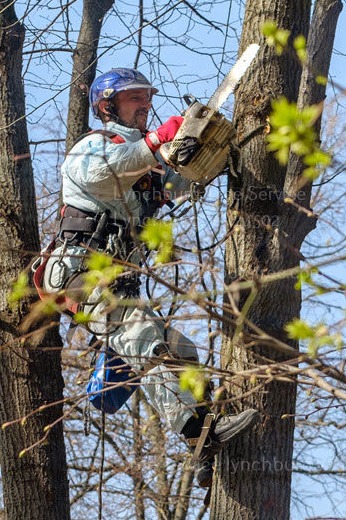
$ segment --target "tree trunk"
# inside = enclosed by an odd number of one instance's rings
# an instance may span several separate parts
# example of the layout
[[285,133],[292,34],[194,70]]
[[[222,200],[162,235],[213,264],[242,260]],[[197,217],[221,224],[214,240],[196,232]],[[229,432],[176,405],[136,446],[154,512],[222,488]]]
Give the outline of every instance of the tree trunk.
[[[238,231],[226,245],[226,285],[235,280],[256,280],[252,293],[241,291],[239,295],[239,310],[247,311],[246,318],[268,334],[285,342],[297,350],[297,344],[288,340],[284,332],[284,324],[300,314],[301,294],[294,287],[294,277],[280,279],[272,284],[262,285],[259,276],[280,271],[299,265],[301,243],[315,225],[315,220],[284,201],[288,189],[294,201],[308,209],[310,192],[307,186],[301,194],[298,188],[297,175],[301,174],[300,161],[295,157],[295,170],[290,164],[287,169],[280,166],[272,154],[267,153],[263,128],[270,111],[270,101],[283,95],[292,101],[297,101],[302,70],[292,48],[281,56],[277,56],[274,50],[265,45],[261,33],[261,26],[267,20],[275,20],[278,27],[291,30],[290,42],[299,34],[308,35],[311,2],[291,0],[247,0],[240,52],[251,43],[260,41],[261,47],[258,57],[237,91],[234,119],[240,143],[252,131],[255,135],[242,149],[241,175],[229,180],[229,212],[230,218],[235,207],[238,211]],[[255,429],[232,444],[227,453],[223,452],[218,459],[212,496],[211,520],[270,520],[289,520],[296,386],[294,382],[283,382],[271,378],[269,373],[266,383],[255,389],[259,382],[240,377],[229,389],[231,396],[237,398],[235,407],[238,411],[251,407],[257,408],[261,413],[262,419]],[[250,326],[236,328],[229,322],[223,329],[222,367],[240,371],[263,364],[285,361],[285,356],[268,345],[252,345],[245,340],[251,332]],[[325,53],[323,40],[319,40],[319,54]],[[324,61],[329,67],[330,54]],[[323,3],[340,5],[339,1]],[[231,302],[225,296],[225,306]],[[306,102],[316,99],[311,95]],[[288,186],[287,175],[291,178]]]
[[77,46],[74,52],[73,63],[73,70],[72,74],[67,125],[66,152],[70,150],[75,140],[81,135],[89,130],[89,102],[88,98],[89,88],[95,77],[97,61],[97,52],[100,34],[101,29],[104,17],[108,11],[114,5],[114,0],[84,0],[82,20]]
[[139,392],[135,392],[132,398],[133,408],[132,407],[133,425],[134,447],[134,459],[132,473],[132,477],[134,486],[135,506],[135,516],[136,520],[145,520],[145,511],[144,496],[143,492],[145,488],[145,482],[143,476],[143,441],[141,428],[140,403],[140,396]]
[[150,424],[150,435],[151,439],[153,460],[155,460],[155,465],[153,469],[155,473],[156,487],[156,494],[157,498],[155,501],[155,506],[157,514],[157,520],[169,520],[171,517],[169,507],[169,501],[171,490],[167,475],[167,465],[166,442],[165,436],[160,419],[155,410],[151,407]]
[[[5,1],[0,16],[0,179],[1,186],[0,215],[0,342],[2,346],[0,354],[0,415],[1,423],[18,420],[45,405],[62,399],[63,381],[61,376],[60,357],[61,343],[57,328],[53,328],[38,339],[20,339],[19,327],[23,317],[28,313],[30,301],[26,298],[11,309],[7,306],[7,297],[11,288],[11,283],[30,261],[30,252],[39,250],[39,242],[33,177],[25,118],[24,89],[21,75],[24,28],[19,22],[15,14],[13,2]],[[45,435],[44,428],[61,417],[63,408],[59,405],[35,413],[25,421],[10,425],[0,431],[0,451],[6,520],[70,520],[66,460],[61,421],[51,430],[44,442],[39,442]],[[21,451],[31,447],[26,454],[20,456]]]
[[188,456],[183,465],[181,478],[179,484],[178,492],[179,497],[174,512],[173,520],[186,520],[188,517],[189,506],[190,502],[193,483],[194,471],[191,464],[191,457]]

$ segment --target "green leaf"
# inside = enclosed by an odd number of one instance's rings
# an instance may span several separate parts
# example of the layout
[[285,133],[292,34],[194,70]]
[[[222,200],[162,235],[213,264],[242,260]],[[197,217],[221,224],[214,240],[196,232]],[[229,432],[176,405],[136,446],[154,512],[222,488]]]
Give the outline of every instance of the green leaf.
[[50,297],[48,296],[43,299],[43,300],[39,302],[38,308],[41,314],[44,314],[48,316],[52,315],[56,313],[60,312],[60,306],[57,302],[55,298],[55,294]]
[[277,25],[275,21],[272,20],[268,20],[264,22],[262,26],[262,32],[265,37],[274,36],[277,30]]
[[83,288],[89,295],[97,285],[101,285],[104,287],[111,285],[124,270],[122,266],[116,265],[112,265],[105,268],[101,271],[89,271],[83,274],[84,285]]
[[183,391],[190,391],[195,398],[197,402],[202,402],[205,398],[205,392],[210,379],[207,376],[206,372],[203,368],[199,368],[192,366],[186,367],[184,371],[180,374],[179,378],[179,382],[180,386]]
[[321,85],[326,86],[328,81],[327,77],[321,75],[317,75],[319,76],[316,76],[315,80],[317,84]]
[[305,39],[304,35],[299,35],[294,39],[293,44],[296,51],[298,57],[301,62],[301,63],[305,63],[307,60],[306,37]]
[[314,149],[313,151],[304,157],[304,163],[309,166],[313,166],[326,167],[330,165],[331,163],[331,158],[330,154],[327,153],[320,149]]
[[29,279],[28,274],[23,271],[19,275],[16,281],[12,285],[12,289],[10,293],[7,298],[8,304],[11,306],[22,299],[30,294]]
[[111,266],[113,262],[113,260],[111,256],[101,252],[95,252],[90,255],[90,256],[86,258],[85,263],[89,270],[93,271],[101,271],[107,267]]
[[304,172],[304,176],[310,179],[316,178],[319,174],[319,168],[324,168],[331,163],[331,159],[330,155],[320,149],[314,125],[321,113],[321,105],[312,105],[299,110],[296,103],[290,103],[286,98],[282,97],[272,102],[272,112],[270,118],[270,123],[271,131],[267,138],[267,147],[268,151],[273,151],[280,164],[286,165],[288,162],[290,151],[303,159],[304,163],[308,166]]
[[343,346],[343,339],[340,333],[330,334],[328,328],[324,323],[320,323],[314,326],[310,326],[307,322],[299,319],[295,319],[285,325],[285,329],[288,333],[288,337],[297,340],[306,340],[307,344],[307,352],[311,358],[315,358],[318,356],[319,352],[322,347],[331,347],[340,350]]
[[337,333],[334,335],[335,345],[338,351],[342,349],[344,345],[344,341],[341,333]]
[[91,318],[90,314],[85,313],[81,311],[80,311],[76,313],[75,312],[73,319],[74,317],[74,321],[79,324],[88,324]]
[[262,32],[266,39],[267,45],[270,46],[275,47],[276,53],[281,56],[287,45],[290,34],[290,31],[285,29],[279,29],[275,21],[269,20],[263,24],[262,28]]
[[315,180],[319,177],[320,173],[320,172],[317,168],[313,167],[310,167],[303,170],[303,174],[304,178],[305,178],[311,182]]
[[148,248],[152,250],[158,250],[157,257],[156,255],[155,263],[165,263],[170,261],[173,253],[173,222],[159,221],[155,219],[148,219],[140,235],[140,239],[145,242]]
[[318,345],[314,342],[313,341],[308,344],[307,352],[310,358],[316,358],[318,355]]
[[83,289],[86,293],[90,294],[98,284],[105,287],[111,285],[124,270],[123,266],[115,263],[113,257],[107,254],[100,252],[94,252],[86,260],[86,264],[89,270],[83,274],[84,285]]
[[313,328],[306,322],[300,319],[296,318],[288,323],[284,327],[288,334],[289,338],[297,340],[305,340],[303,339],[313,338],[315,333]]
[[297,281],[295,285],[295,289],[299,290],[302,288],[303,284],[307,284],[313,287],[316,287],[316,283],[314,281],[312,277],[312,274],[317,273],[319,269],[315,268],[311,268],[307,270],[303,270],[297,274]]

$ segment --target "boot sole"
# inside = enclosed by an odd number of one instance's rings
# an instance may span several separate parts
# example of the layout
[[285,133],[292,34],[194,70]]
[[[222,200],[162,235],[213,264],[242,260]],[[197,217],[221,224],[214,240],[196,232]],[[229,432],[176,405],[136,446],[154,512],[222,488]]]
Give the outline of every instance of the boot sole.
[[199,487],[204,488],[210,488],[212,486],[212,482],[213,476],[211,473],[211,475],[205,478],[201,481],[199,481],[197,482]]
[[[245,433],[253,426],[257,423],[261,415],[255,410],[251,415],[249,413],[247,417],[245,422],[241,425],[239,427],[235,433],[226,441],[224,443],[220,443],[222,448],[228,445],[231,440],[237,435]],[[214,470],[212,469],[210,473],[201,480],[199,478],[197,482],[199,487],[204,488],[210,488],[212,485],[213,476]]]
[[257,410],[252,410],[251,413],[247,413],[246,416],[244,411],[244,420],[238,424],[234,431],[229,432],[229,437],[224,441],[220,440],[219,443],[222,447],[226,446],[227,444],[237,436],[245,433],[255,425],[259,421],[260,415]]
[[226,446],[236,437],[244,434],[256,424],[261,416],[257,410],[246,410],[248,411],[242,412],[244,416],[242,421],[238,425],[229,431],[228,430],[227,440],[217,439],[217,432],[209,445],[204,447],[201,454],[201,460],[209,460],[218,453]]

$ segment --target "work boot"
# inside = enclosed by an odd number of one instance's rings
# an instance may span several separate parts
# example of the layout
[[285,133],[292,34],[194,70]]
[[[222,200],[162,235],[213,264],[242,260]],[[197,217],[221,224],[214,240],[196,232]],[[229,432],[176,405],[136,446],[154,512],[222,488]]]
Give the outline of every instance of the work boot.
[[[229,444],[231,440],[240,435],[242,435],[247,431],[258,421],[260,416],[257,410],[249,409],[237,415],[218,416],[213,419],[205,441],[200,453],[195,453],[193,457],[195,465],[195,473],[198,484],[202,487],[210,487],[213,473],[213,463],[215,455],[224,447]],[[188,443],[193,446],[198,450],[198,439],[188,439]]]
[[237,415],[218,416],[213,421],[206,441],[198,458],[201,460],[210,460],[215,455],[235,437],[243,434],[251,428],[258,421],[260,416],[258,411],[254,409],[248,409]]
[[202,461],[198,459],[195,464],[194,472],[197,483],[199,487],[204,488],[210,488],[212,484],[213,473],[214,471],[213,465],[215,461],[214,457],[210,459]]

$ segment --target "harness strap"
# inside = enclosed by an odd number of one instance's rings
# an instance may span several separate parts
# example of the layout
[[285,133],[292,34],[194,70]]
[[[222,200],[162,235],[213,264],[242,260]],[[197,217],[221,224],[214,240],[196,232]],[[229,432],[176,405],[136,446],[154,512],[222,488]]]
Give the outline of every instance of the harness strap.
[[[76,232],[93,233],[97,227],[97,223],[98,219],[91,219],[88,217],[70,217],[68,218],[64,217],[61,221],[59,232],[61,233],[66,231],[71,232]],[[128,226],[125,221],[115,220],[111,220],[107,223],[106,230],[106,234],[117,233],[120,229],[125,230]]]
[[205,417],[204,422],[202,428],[200,437],[196,439],[188,439],[188,444],[191,446],[195,446],[195,448],[191,462],[193,464],[195,463],[199,456],[202,450],[205,445],[212,423],[215,418],[215,414],[209,413]]
[[[44,258],[40,257],[33,269],[34,273],[34,283],[41,300],[46,296],[42,286],[45,268],[50,255],[59,242],[65,243],[71,245],[80,245],[82,242],[88,244],[92,237],[97,232],[100,221],[105,212],[97,213],[79,209],[69,205],[65,205],[61,211],[61,216],[58,233],[54,241],[47,250]],[[102,230],[102,237],[99,238],[96,245],[101,248],[106,246],[106,240],[109,235],[115,235],[120,238],[126,244],[126,248],[130,247],[132,243],[131,230],[130,225],[125,221],[106,218],[107,222]],[[156,193],[163,194],[161,183],[158,183],[154,176],[147,175],[137,183],[134,187],[143,201],[142,202],[146,201],[145,193],[153,188]],[[131,294],[136,298],[139,294],[139,277],[136,275],[122,278],[118,285],[125,289],[127,294]],[[82,135],[74,144],[90,134],[101,134],[107,137],[115,144],[121,144],[127,141],[119,135],[106,130],[94,130]],[[70,298],[65,294],[59,299],[65,302],[68,309],[73,313],[77,312],[79,303]],[[152,212],[151,204],[155,204],[157,208],[171,201],[166,201],[163,196],[159,196],[157,200],[152,199],[148,205],[148,215],[151,216]]]
[[[77,245],[82,242],[89,240],[91,235],[95,232],[101,219],[102,213],[97,214],[92,212],[81,210],[69,205],[66,205],[62,208],[61,213],[62,217],[59,224],[58,239],[63,242],[67,239],[70,245]],[[104,237],[113,234],[117,236],[122,236],[125,240],[131,238],[130,227],[128,223],[122,220],[107,218],[106,224],[103,230]]]
[[78,232],[80,231],[86,233],[91,233],[95,230],[96,226],[95,220],[88,217],[63,217],[60,222],[59,235],[65,231],[72,232]]
[[39,296],[42,301],[46,294],[43,288],[43,279],[46,265],[51,254],[54,250],[56,246],[55,239],[42,251],[41,255],[34,259],[31,269],[33,273],[33,282]]

